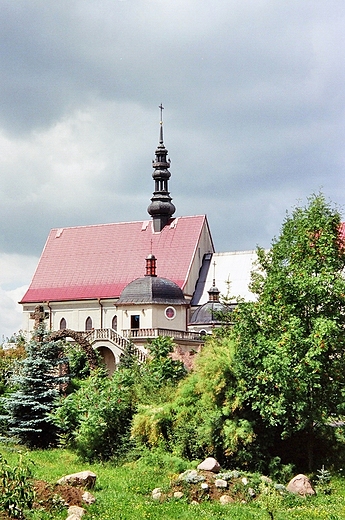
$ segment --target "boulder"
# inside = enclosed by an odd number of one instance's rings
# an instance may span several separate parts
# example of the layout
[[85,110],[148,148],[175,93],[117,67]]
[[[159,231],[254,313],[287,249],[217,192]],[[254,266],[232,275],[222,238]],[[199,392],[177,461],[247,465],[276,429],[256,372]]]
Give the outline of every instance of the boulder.
[[251,498],[255,498],[256,494],[254,489],[250,487],[248,489],[248,494]]
[[216,479],[215,482],[215,487],[220,488],[227,488],[228,484],[226,480],[222,479]]
[[162,492],[161,488],[155,488],[152,492],[152,498],[155,500],[160,500],[162,496]]
[[68,510],[68,519],[71,520],[81,519],[84,514],[86,513],[85,509],[82,508],[78,506],[70,506]]
[[206,471],[210,471],[214,473],[218,473],[220,470],[220,465],[217,460],[211,457],[208,457],[201,463],[197,466],[197,469],[200,470]]
[[299,474],[293,478],[289,483],[286,489],[290,492],[296,494],[303,495],[301,496],[310,495],[314,495],[315,491],[312,486],[311,482],[308,477],[302,474]]
[[219,500],[220,502],[220,504],[224,505],[234,502],[233,498],[228,495],[222,495]]
[[183,492],[175,491],[173,497],[174,495],[174,498],[180,499],[184,496]]
[[85,504],[93,504],[96,500],[94,496],[90,493],[87,491],[85,491],[82,496],[82,499]]
[[88,470],[77,473],[68,475],[63,477],[56,482],[61,485],[66,484],[73,486],[78,486],[87,488],[91,489],[95,486],[96,478],[96,474]]

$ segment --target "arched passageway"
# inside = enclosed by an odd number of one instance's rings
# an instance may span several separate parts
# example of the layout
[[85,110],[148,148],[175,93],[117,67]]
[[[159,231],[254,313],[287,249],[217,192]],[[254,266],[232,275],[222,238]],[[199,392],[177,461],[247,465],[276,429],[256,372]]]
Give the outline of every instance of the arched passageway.
[[117,367],[116,358],[114,354],[111,349],[105,346],[99,346],[101,347],[96,347],[96,351],[100,354],[104,362],[110,376],[113,374]]

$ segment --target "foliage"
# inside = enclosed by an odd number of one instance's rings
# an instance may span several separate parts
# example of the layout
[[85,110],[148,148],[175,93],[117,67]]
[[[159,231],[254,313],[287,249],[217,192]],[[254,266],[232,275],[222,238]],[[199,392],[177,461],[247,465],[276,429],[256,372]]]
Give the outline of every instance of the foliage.
[[20,453],[19,460],[16,466],[9,465],[6,459],[0,454],[0,510],[6,512],[10,518],[24,518],[25,509],[31,509],[34,501],[34,489],[31,481],[32,473],[30,466],[23,463],[23,457]]
[[134,378],[133,393],[133,399],[136,406],[146,405],[155,407],[170,400],[171,396],[175,391],[177,384],[186,376],[187,372],[182,362],[178,360],[172,360],[171,353],[173,352],[175,345],[170,337],[158,337],[148,342],[149,355],[145,363],[138,363],[136,358],[132,355],[132,361],[124,366],[120,364],[120,371],[128,366],[130,371]]
[[171,337],[159,337],[149,341],[148,345],[149,357],[146,363],[141,366],[141,377],[151,381],[151,384],[158,389],[164,385],[170,383],[175,384],[186,376],[187,372],[182,362],[177,360],[173,360],[170,355],[174,350],[175,345]]
[[234,344],[231,338],[223,338],[215,336],[207,342],[197,359],[195,369],[180,385],[172,404],[174,417],[173,428],[173,447],[176,452],[187,458],[200,458],[211,455],[221,462],[230,459],[235,463],[247,464],[250,460],[250,453],[247,449],[255,440],[250,423],[240,415],[241,405],[236,395],[236,382],[233,368]]
[[281,506],[282,501],[282,497],[272,484],[264,482],[260,483],[260,494],[258,502],[263,509],[266,510],[270,518],[274,520],[275,514]]
[[236,385],[233,370],[234,343],[231,339],[216,336],[210,338],[197,358],[194,370],[183,379],[164,401],[152,396],[150,402],[140,406],[133,420],[132,435],[138,445],[151,448],[162,446],[181,457],[192,459],[202,458],[209,455],[215,456],[220,461],[231,460],[238,463],[246,464],[250,463],[251,455],[248,449],[255,441],[251,424],[239,414],[241,408],[235,392]]
[[60,342],[46,340],[47,334],[42,326],[40,330],[36,330],[31,340],[26,346],[26,357],[21,361],[19,373],[12,378],[17,389],[9,395],[2,398],[2,403],[5,410],[5,415],[2,419],[6,419],[8,423],[10,436],[16,437],[22,443],[30,447],[45,447],[54,443],[56,430],[49,417],[49,413],[54,409],[56,399],[69,378],[60,372],[66,361],[61,355],[61,349]]
[[[161,398],[170,392],[179,379],[185,376],[186,372],[181,362],[172,360],[169,355],[173,349],[173,344],[170,338],[158,338],[150,343],[150,356],[147,363],[139,364],[132,352],[126,353],[125,360],[111,378],[107,377],[106,372],[102,369],[95,372],[85,381],[80,382],[80,388],[69,396],[62,398],[56,411],[53,415],[54,422],[60,429],[62,442],[75,449],[82,458],[89,460],[104,460],[120,456],[132,447],[130,440],[130,428],[132,419],[137,407]],[[140,424],[137,419],[135,429],[142,432],[146,425],[143,417]],[[149,435],[152,441],[154,435],[158,438],[159,434],[151,432]]]
[[317,474],[316,476],[318,480],[317,484],[317,488],[319,492],[320,491],[325,494],[329,494],[331,491],[330,482],[331,478],[331,474],[323,465],[321,469],[317,470]]
[[261,432],[270,430],[273,435],[287,439],[297,432],[305,432],[310,468],[312,464],[313,443],[315,436],[315,428],[337,415],[344,401],[345,368],[343,355],[345,343],[345,281],[343,275],[345,263],[345,248],[339,237],[340,214],[327,203],[321,194],[310,198],[306,207],[298,207],[286,218],[279,238],[274,240],[270,251],[258,250],[258,270],[253,273],[251,289],[259,296],[255,303],[242,303],[235,312],[236,322],[234,328],[237,344],[237,350],[235,358],[239,397],[247,410],[253,413],[252,424],[261,425]]
[[[26,356],[25,347],[25,340],[22,334],[20,333],[12,337],[5,343],[0,347],[0,395],[5,393],[11,387],[12,379],[13,375],[17,372],[18,368],[18,363]],[[6,348],[6,347],[11,346],[10,348]]]
[[88,360],[87,355],[83,349],[79,345],[67,343],[64,348],[64,352],[68,359],[69,369],[69,374],[71,378],[83,379],[87,378],[90,374],[90,368]]
[[129,430],[133,413],[132,402],[132,387],[133,381],[127,371],[121,371],[115,372],[112,378],[107,377],[105,370],[100,369],[93,372],[89,378],[82,382],[79,390],[61,399],[58,407],[52,416],[54,422],[59,429],[62,435],[63,442],[74,449],[84,460],[105,460],[120,455],[129,445]]

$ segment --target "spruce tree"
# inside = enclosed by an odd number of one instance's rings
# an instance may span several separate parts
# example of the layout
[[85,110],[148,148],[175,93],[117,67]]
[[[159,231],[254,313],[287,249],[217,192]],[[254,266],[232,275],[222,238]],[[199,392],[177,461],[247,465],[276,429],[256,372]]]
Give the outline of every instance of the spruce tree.
[[2,399],[9,428],[8,430],[9,436],[30,447],[38,447],[43,448],[54,444],[56,437],[56,429],[49,416],[56,406],[58,396],[68,381],[68,376],[63,374],[63,370],[66,360],[62,355],[61,341],[49,341],[43,324],[40,324],[34,331],[32,339],[26,346],[26,357],[21,363],[19,374],[15,376],[13,382],[17,389],[7,397]]

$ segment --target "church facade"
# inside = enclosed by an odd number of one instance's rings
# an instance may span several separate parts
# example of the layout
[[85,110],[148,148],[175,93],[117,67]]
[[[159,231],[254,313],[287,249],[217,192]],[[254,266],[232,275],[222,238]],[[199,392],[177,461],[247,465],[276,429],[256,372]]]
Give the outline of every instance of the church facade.
[[49,234],[31,283],[21,302],[23,309],[23,329],[30,332],[34,326],[34,310],[38,305],[43,306],[47,330],[56,331],[70,330],[83,332],[94,348],[99,349],[111,370],[115,369],[128,340],[144,353],[148,339],[163,335],[170,336],[183,349],[197,349],[204,341],[199,332],[190,332],[188,327],[191,316],[191,302],[194,296],[200,275],[214,253],[214,247],[206,215],[174,217],[175,210],[169,191],[170,165],[163,139],[163,127],[161,121],[159,136],[153,167],[154,192],[148,210],[150,218],[142,221],[52,229]]

